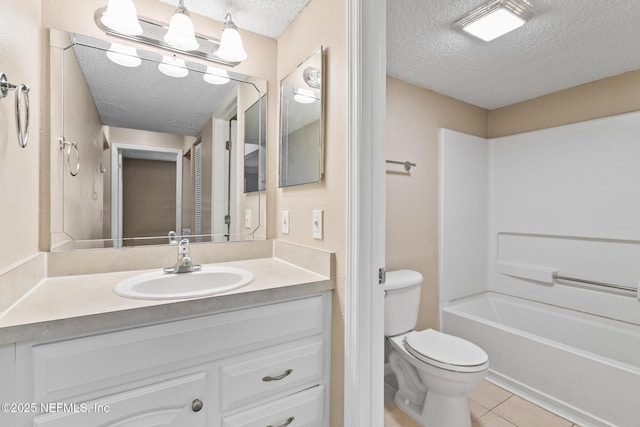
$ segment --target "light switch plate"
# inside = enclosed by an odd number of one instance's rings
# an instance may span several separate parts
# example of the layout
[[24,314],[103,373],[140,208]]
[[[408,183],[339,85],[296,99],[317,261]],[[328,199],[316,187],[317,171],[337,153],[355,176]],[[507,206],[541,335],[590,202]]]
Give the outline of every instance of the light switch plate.
[[289,211],[282,211],[281,228],[282,233],[285,234],[289,234]]
[[323,240],[323,210],[313,210],[312,215],[312,234],[314,239]]
[[251,209],[246,209],[245,212],[245,226],[247,229],[251,228]]

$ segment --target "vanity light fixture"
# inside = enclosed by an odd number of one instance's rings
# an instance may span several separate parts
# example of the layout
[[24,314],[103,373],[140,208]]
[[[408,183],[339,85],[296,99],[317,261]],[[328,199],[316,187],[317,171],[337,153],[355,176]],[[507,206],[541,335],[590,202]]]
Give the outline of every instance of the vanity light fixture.
[[178,49],[188,51],[196,50],[199,46],[199,44],[195,37],[195,33],[193,24],[190,18],[190,14],[184,5],[184,0],[180,0],[176,10],[170,21],[169,28],[163,39],[169,45]]
[[233,21],[230,13],[227,13],[225,20],[219,48],[216,54],[223,59],[232,62],[239,62],[244,60],[247,58],[247,54],[243,46],[242,40],[237,27]]
[[162,62],[158,65],[158,69],[164,74],[170,77],[179,78],[186,77],[189,73],[184,60],[176,57],[175,55],[169,56],[163,55]]
[[317,98],[313,90],[301,88],[298,88],[295,92],[294,96],[294,100],[299,103],[304,104],[310,104],[316,101]]
[[127,35],[140,35],[143,33],[143,29],[138,21],[136,9],[133,0],[109,0],[108,4],[100,18],[101,22],[107,27],[112,30]]
[[[94,20],[97,26],[108,35],[195,57],[227,66],[234,67],[247,58],[237,26],[232,22],[230,13],[226,17],[222,37],[224,41],[195,34],[192,21],[186,8],[181,0],[169,25],[136,15],[135,7],[132,0],[109,0],[107,7],[99,8],[94,15]],[[128,21],[127,25],[118,25],[117,22]],[[127,16],[127,20],[115,18]]]
[[229,76],[226,70],[221,69],[209,66],[207,66],[207,71],[203,76],[203,80],[208,83],[215,85],[223,85],[229,82],[230,80]]
[[454,23],[454,27],[460,29],[473,36],[485,41],[490,41],[518,28],[522,26],[535,15],[535,11],[532,5],[526,0],[493,0],[472,11]]
[[106,56],[113,62],[119,65],[127,67],[137,67],[141,65],[142,61],[137,55],[136,49],[130,46],[126,46],[116,43],[112,43],[110,47],[106,52]]

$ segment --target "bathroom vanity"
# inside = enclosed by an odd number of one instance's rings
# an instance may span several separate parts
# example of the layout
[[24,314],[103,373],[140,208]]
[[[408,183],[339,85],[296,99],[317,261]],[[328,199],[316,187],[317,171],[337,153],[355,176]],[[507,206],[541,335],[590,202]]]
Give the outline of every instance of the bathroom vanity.
[[327,426],[329,422],[330,332],[332,279],[276,258],[266,258],[223,263],[253,271],[255,280],[242,289],[206,298],[160,301],[126,299],[113,294],[113,287],[117,282],[141,273],[137,271],[48,278],[0,318],[0,399],[4,404],[0,417],[1,426],[85,427],[94,425],[127,426],[161,425],[166,426]]

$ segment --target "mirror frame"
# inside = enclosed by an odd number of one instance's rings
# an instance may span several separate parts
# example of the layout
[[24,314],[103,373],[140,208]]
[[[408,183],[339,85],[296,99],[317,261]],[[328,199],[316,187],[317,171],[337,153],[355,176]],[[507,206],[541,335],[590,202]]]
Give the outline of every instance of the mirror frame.
[[[283,188],[301,185],[320,183],[324,177],[324,142],[325,132],[324,128],[325,124],[326,86],[325,78],[326,70],[325,61],[326,59],[324,46],[320,46],[301,62],[297,65],[295,69],[281,80],[279,86],[279,111],[280,115],[279,124],[279,172],[278,187]],[[287,110],[285,108],[285,86],[292,86],[285,81],[293,79],[298,80],[297,76],[299,75],[301,81],[305,81],[304,76],[304,67],[311,59],[319,55],[320,61],[320,79],[319,83],[320,109],[319,127],[317,136],[318,152],[318,168],[317,179],[313,180],[297,182],[288,182],[285,169],[283,166],[286,162],[285,159],[287,158],[283,141],[289,134],[285,134],[285,122]]]

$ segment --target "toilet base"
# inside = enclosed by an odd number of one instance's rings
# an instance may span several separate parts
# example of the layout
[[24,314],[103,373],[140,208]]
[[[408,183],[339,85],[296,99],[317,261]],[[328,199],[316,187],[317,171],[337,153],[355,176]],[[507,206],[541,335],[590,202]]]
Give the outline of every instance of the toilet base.
[[432,391],[428,391],[425,401],[423,405],[413,402],[405,397],[399,389],[394,396],[394,404],[419,424],[424,427],[471,427],[471,421],[469,405],[467,397],[457,398],[453,398],[450,396],[444,396]]

